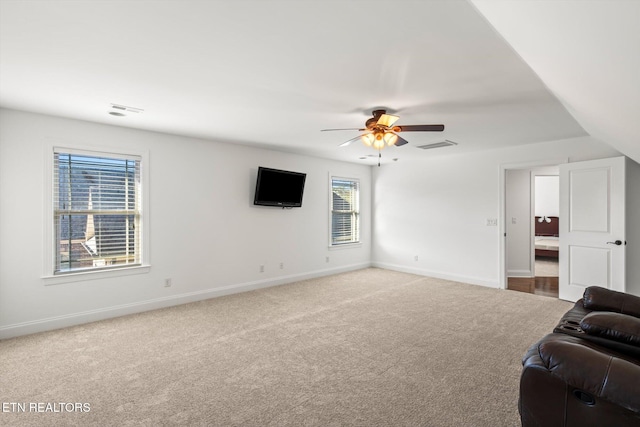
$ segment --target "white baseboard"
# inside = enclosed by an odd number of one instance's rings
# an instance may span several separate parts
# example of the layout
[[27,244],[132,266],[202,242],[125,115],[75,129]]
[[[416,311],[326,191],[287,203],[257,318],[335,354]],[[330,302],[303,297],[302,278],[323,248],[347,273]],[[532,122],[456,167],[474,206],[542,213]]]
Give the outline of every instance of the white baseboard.
[[411,267],[387,263],[373,262],[372,266],[386,269],[424,276],[459,282],[476,285],[493,288],[500,288],[499,281],[479,278],[475,277],[459,275]]
[[371,263],[360,263],[346,266],[272,278],[256,281],[236,284],[199,291],[169,296],[82,312],[47,318],[4,326],[0,328],[0,339],[4,339],[78,325],[122,316],[204,300],[212,298],[290,283],[298,281],[316,278],[371,267]]
[[507,277],[523,277],[530,278],[535,276],[531,270],[507,270]]

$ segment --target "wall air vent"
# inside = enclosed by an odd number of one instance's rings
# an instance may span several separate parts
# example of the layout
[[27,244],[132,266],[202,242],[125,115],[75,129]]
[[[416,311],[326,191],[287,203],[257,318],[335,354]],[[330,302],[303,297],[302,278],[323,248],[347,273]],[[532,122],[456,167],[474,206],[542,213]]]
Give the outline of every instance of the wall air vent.
[[439,148],[444,147],[458,145],[456,142],[445,140],[445,141],[429,144],[418,146],[417,147],[417,148],[426,150],[427,149]]

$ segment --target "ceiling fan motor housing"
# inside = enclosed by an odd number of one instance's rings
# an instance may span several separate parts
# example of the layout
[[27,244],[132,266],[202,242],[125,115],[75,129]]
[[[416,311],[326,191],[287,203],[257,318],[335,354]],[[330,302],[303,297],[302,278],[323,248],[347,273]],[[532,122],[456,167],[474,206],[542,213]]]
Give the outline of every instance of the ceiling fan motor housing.
[[378,119],[376,118],[371,118],[366,121],[365,126],[367,129],[372,130],[376,127]]
[[386,114],[386,110],[379,109],[381,110],[374,110],[372,113],[373,117],[367,120],[365,124],[366,128],[370,130],[375,130],[376,128],[380,128],[380,125],[376,125],[382,115]]

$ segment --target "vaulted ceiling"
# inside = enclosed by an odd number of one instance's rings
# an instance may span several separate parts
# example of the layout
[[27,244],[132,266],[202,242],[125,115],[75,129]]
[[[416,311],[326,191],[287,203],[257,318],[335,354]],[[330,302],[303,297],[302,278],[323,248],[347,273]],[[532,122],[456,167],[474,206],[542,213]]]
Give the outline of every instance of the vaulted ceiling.
[[[0,106],[115,125],[242,144],[373,165],[375,151],[358,143],[342,148],[337,145],[358,135],[357,131],[319,132],[326,128],[361,128],[374,109],[382,107],[401,117],[397,124],[445,124],[444,133],[402,133],[411,144],[383,150],[384,161],[473,151],[592,135],[636,160],[640,160],[639,94],[640,2],[622,0],[560,1],[453,0],[449,1],[289,1],[285,0],[203,1],[1,1],[0,6]],[[417,150],[416,146],[450,140],[459,145],[435,150]],[[132,107],[141,111],[117,111],[112,104]],[[108,112],[123,112],[125,116],[112,116]]]
[[591,136],[607,143],[640,163],[640,2],[636,0],[606,0],[586,1],[576,0],[548,1],[470,0],[541,79],[547,87]]

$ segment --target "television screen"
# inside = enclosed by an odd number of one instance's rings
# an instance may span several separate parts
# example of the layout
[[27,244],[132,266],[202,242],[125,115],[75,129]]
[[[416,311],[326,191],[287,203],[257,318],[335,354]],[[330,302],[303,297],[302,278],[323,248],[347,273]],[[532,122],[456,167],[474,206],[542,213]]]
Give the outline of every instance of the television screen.
[[259,167],[257,177],[254,205],[285,207],[301,207],[302,201],[306,174],[302,173]]

